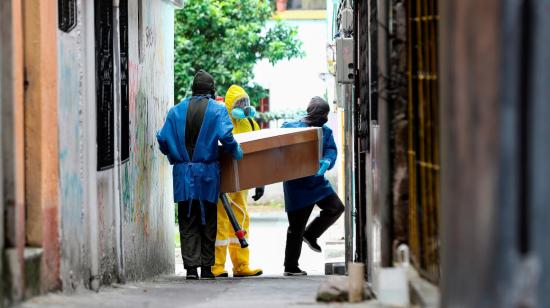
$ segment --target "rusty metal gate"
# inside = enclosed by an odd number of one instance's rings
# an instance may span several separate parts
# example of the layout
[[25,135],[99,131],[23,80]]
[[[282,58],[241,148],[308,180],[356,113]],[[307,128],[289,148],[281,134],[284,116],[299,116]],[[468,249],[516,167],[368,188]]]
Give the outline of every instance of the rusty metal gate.
[[440,200],[440,164],[439,141],[439,113],[438,46],[437,42],[439,17],[438,12],[437,0],[415,0],[408,2],[408,105],[409,140],[408,151],[409,179],[409,243],[413,263],[424,277],[435,283],[439,281],[439,251],[438,216]]

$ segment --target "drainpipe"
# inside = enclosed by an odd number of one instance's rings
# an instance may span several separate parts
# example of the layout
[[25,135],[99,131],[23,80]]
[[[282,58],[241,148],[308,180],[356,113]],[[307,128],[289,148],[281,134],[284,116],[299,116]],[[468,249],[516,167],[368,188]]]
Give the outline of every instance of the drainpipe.
[[113,174],[114,192],[114,208],[116,243],[117,267],[118,278],[120,282],[124,282],[124,264],[122,236],[122,224],[121,219],[122,215],[121,200],[121,188],[120,175],[121,157],[120,152],[121,146],[120,142],[121,126],[120,112],[121,108],[121,71],[120,48],[120,8],[120,0],[113,0],[113,59],[114,89],[114,124],[115,128],[114,141],[114,148],[115,158]]
[[[89,217],[89,225],[90,269],[90,288],[95,291],[99,291],[100,282],[99,275],[99,218],[97,204],[97,172],[95,163],[91,163],[97,161],[96,140],[96,123],[95,125],[96,113],[95,104],[85,104],[87,117],[85,119],[87,122],[87,149],[86,153],[88,185],[87,186],[87,197]],[[85,5],[85,16],[84,20],[85,38],[86,67],[85,80],[87,85],[86,90],[86,97],[85,101],[92,102],[96,101],[95,66],[95,42],[94,31],[95,27],[94,20],[94,1],[87,1]]]
[[[337,86],[341,88],[344,108],[345,120],[344,124],[345,144],[344,154],[345,156],[345,210],[344,214],[345,228],[345,251],[346,271],[349,263],[354,261],[354,255],[355,251],[354,242],[355,236],[354,232],[355,228],[355,171],[355,167],[354,146],[355,148],[354,121],[353,116],[355,111],[353,91],[353,85],[350,81],[342,82]],[[352,7],[349,0],[342,2],[343,6],[339,12],[340,18],[339,32],[343,38],[352,39],[353,20]],[[340,62],[337,60],[337,69],[343,71],[349,71],[349,62],[345,61]],[[337,53],[343,58],[340,54],[344,52],[344,46],[339,52],[337,43]],[[343,68],[338,66],[344,64]]]

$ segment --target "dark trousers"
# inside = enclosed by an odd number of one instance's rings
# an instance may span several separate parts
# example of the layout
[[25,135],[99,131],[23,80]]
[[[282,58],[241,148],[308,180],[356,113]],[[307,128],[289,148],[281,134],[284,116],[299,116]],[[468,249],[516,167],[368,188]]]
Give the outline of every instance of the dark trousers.
[[338,196],[335,193],[317,202],[317,204],[321,210],[320,215],[317,217],[306,227],[307,222],[315,205],[311,205],[292,212],[287,212],[289,224],[287,235],[284,266],[292,268],[298,266],[298,262],[301,252],[303,237],[305,236],[309,239],[316,240],[340,217],[344,210],[344,206]]
[[196,268],[202,266],[214,266],[214,255],[217,226],[217,208],[215,204],[203,201],[205,216],[205,224],[202,225],[200,201],[193,200],[191,207],[191,212],[189,216],[189,201],[181,202],[178,203],[178,219],[180,235],[182,257],[185,269]]

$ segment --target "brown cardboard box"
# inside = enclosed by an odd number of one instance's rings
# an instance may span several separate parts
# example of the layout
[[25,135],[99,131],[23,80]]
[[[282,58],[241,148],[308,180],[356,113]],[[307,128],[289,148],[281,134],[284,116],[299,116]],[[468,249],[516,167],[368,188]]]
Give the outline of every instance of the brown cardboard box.
[[244,153],[243,159],[239,161],[234,160],[230,154],[224,153],[221,158],[221,192],[234,192],[302,177],[314,175],[318,170],[322,152],[322,128],[280,128],[278,129],[268,129],[235,135],[235,139],[240,143]]

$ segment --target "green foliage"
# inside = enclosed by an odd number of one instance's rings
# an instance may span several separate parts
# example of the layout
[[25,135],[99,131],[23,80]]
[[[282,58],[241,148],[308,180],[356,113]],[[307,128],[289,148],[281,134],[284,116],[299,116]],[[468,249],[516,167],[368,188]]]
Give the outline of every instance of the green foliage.
[[297,38],[297,29],[289,26],[280,20],[275,20],[272,26],[267,27],[267,21],[273,17],[273,11],[268,0],[186,0],[184,9],[176,11],[175,38],[175,101],[179,102],[185,97],[191,94],[191,84],[195,72],[200,69],[206,70],[214,77],[217,87],[217,95],[224,96],[227,89],[231,84],[237,84],[245,87],[256,105],[258,99],[266,95],[265,89],[256,84],[250,84],[253,77],[253,67],[260,59],[267,59],[273,64],[281,60],[304,56],[301,50],[302,43]]
[[174,204],[175,216],[175,223],[177,226],[178,222],[178,203],[176,203]]
[[250,85],[245,86],[245,89],[249,95],[252,104],[256,106],[258,106],[261,99],[269,96],[269,90],[256,83],[252,83],[252,85],[248,84]]
[[181,242],[179,230],[179,228],[176,224],[174,235],[174,242],[175,248],[180,248],[181,246]]

